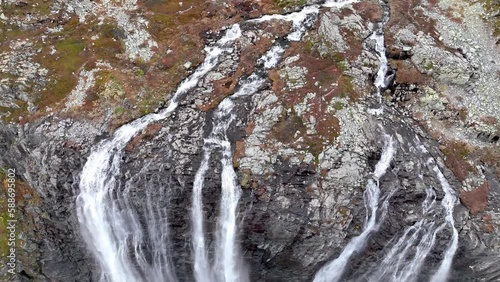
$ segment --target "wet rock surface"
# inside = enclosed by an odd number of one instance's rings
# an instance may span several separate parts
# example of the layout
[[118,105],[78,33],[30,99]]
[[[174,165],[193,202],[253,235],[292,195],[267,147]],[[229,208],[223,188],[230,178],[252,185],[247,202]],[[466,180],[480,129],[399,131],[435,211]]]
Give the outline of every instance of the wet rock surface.
[[[25,241],[18,250],[19,260],[23,262],[19,269],[22,274],[18,276],[21,281],[28,281],[34,279],[38,281],[90,281],[97,278],[98,274],[92,271],[96,264],[87,252],[79,233],[79,229],[74,205],[79,174],[85,160],[85,156],[89,150],[89,142],[93,142],[96,136],[102,134],[102,130],[95,127],[92,123],[76,122],[54,118],[49,118],[28,126],[19,128],[9,127],[2,128],[2,145],[3,165],[15,169],[19,178],[24,180],[29,186],[29,193],[37,195],[41,200],[29,204],[24,211],[20,220],[21,224],[29,223],[18,234],[19,238],[28,235]],[[31,248],[29,252],[24,253],[25,248]]]

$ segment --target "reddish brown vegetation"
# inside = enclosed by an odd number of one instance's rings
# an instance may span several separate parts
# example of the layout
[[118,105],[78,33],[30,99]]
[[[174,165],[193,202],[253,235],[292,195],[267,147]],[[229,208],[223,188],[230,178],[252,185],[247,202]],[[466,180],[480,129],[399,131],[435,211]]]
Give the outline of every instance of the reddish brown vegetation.
[[308,151],[314,155],[318,155],[323,150],[325,143],[333,143],[340,133],[340,123],[337,117],[333,115],[324,112],[320,112],[314,116],[318,119],[315,127],[317,134],[305,136],[305,143],[309,146]]
[[[293,43],[285,53],[285,57],[300,54],[300,58],[291,65],[303,67],[309,70],[305,78],[305,87],[289,91],[285,88],[286,84],[276,71],[271,71],[269,75],[273,83],[273,89],[277,94],[280,101],[288,111],[283,113],[280,119],[271,131],[270,137],[297,148],[305,149],[314,155],[319,154],[323,149],[325,144],[333,143],[340,133],[340,123],[333,113],[327,111],[334,97],[342,96],[348,97],[354,102],[360,97],[352,83],[352,78],[344,73],[345,63],[342,59],[343,55],[335,54],[326,58],[321,57],[316,50],[308,49],[306,43]],[[309,98],[307,102],[307,110],[299,117],[293,110],[294,105],[302,102],[308,93],[318,93],[315,97]],[[311,120],[315,120],[315,134],[308,134],[304,122]]]
[[339,30],[344,39],[348,46],[347,50],[345,50],[345,52],[337,54],[340,56],[352,61],[357,59],[361,54],[363,50],[362,45],[362,39],[356,37],[353,31],[346,27],[341,26]]
[[[343,7],[338,14],[339,18],[344,19],[344,18],[352,15],[355,13],[349,8]],[[354,3],[353,6],[354,8]]]
[[467,160],[470,153],[469,147],[465,143],[458,141],[449,141],[444,143],[442,147],[442,151],[445,156],[445,161],[448,168],[450,168],[459,181],[464,181],[469,173],[472,173],[476,171],[469,163]]
[[463,23],[463,16],[464,18],[463,11],[463,7],[462,9],[461,13],[460,11],[461,17],[454,14],[454,13],[453,9],[450,7],[445,11],[445,15],[451,20],[456,23],[461,24]]
[[236,144],[235,149],[233,155],[233,167],[237,168],[238,166],[239,168],[239,160],[243,157],[245,156],[245,142],[244,140],[240,140],[236,142]]
[[144,133],[144,136],[149,138],[154,136],[155,135],[161,130],[162,126],[161,124],[157,123],[152,123],[147,126]]
[[280,119],[274,126],[271,130],[270,135],[281,142],[286,144],[291,143],[295,140],[295,136],[297,132],[301,135],[305,134],[306,128],[303,123],[302,119],[293,111],[289,112],[291,113],[286,112],[282,115]]
[[396,71],[395,81],[399,84],[417,84],[421,86],[429,82],[430,78],[428,75],[420,73],[414,65],[406,61],[398,60],[390,60],[390,64],[392,68]]
[[272,39],[263,37],[254,44],[247,47],[241,50],[240,67],[244,74],[249,75],[254,71],[255,64],[258,59],[272,46]]
[[[318,93],[327,93],[325,94],[320,94],[322,98],[321,100],[329,102],[332,97],[341,95],[348,96],[356,96],[357,93],[354,90],[349,76],[343,73],[343,69],[342,62],[337,58],[323,58],[316,52],[307,53],[305,43],[292,43],[290,47],[285,53],[284,57],[293,56],[300,53],[300,59],[292,64],[303,67],[309,70],[306,76],[306,83],[305,87],[289,92],[285,92],[284,87],[284,83],[275,72],[271,72],[270,76],[273,81],[273,88],[277,93],[285,96],[282,100],[289,109],[297,103],[301,102],[307,93],[313,92]],[[337,83],[337,87],[331,85]]]
[[377,21],[381,19],[383,15],[382,14],[383,12],[381,6],[377,2],[371,1],[364,1],[362,2],[357,2],[353,4],[353,7],[362,18],[370,21],[373,22]]
[[496,176],[500,178],[500,147],[495,145],[491,146],[492,147],[477,148],[471,153],[470,157],[477,162],[488,166],[493,169],[496,174]]
[[495,232],[495,226],[492,222],[492,215],[490,214],[485,214],[482,218],[484,224],[483,226],[483,230],[488,233],[492,233]]
[[[274,21],[267,21],[260,24],[260,27],[263,31],[268,32],[272,34],[277,37],[283,37],[287,35],[290,31],[291,26],[293,25],[289,22],[277,21],[272,20]],[[265,38],[260,39],[264,41]]]
[[[423,8],[422,9],[423,4],[421,0],[389,0],[389,4],[391,9],[391,16],[386,28],[386,45],[391,46],[395,44],[394,34],[390,31],[396,31],[408,26],[410,24],[416,26],[416,29],[432,37],[436,43],[438,47],[454,53],[456,50],[446,45],[439,39],[440,37],[436,29],[436,20],[424,15]],[[437,0],[428,1],[431,7],[437,7]],[[397,50],[391,50],[389,51],[395,53]]]
[[226,97],[233,93],[238,82],[242,76],[251,74],[254,70],[255,64],[259,57],[269,49],[272,44],[271,39],[267,38],[263,38],[254,44],[240,51],[241,55],[240,63],[237,70],[230,76],[213,82],[214,89],[210,96],[210,100],[202,105],[198,106],[199,109],[203,111],[208,111],[214,108]]
[[268,75],[272,82],[272,90],[276,93],[282,92],[285,87],[285,81],[283,81],[279,75],[277,70],[275,69],[274,69],[270,71]]
[[480,121],[486,124],[490,125],[494,125],[498,123],[498,121],[496,117],[490,116],[484,116],[480,118]]
[[221,79],[213,82],[214,89],[210,96],[210,100],[197,107],[202,111],[209,111],[213,109],[226,97],[233,93],[238,81],[241,76],[242,72],[240,67],[237,72],[230,77]]
[[[391,11],[391,16],[387,25],[386,30],[387,30],[386,37],[387,45],[394,45],[395,41],[393,36],[395,35],[391,32],[390,33],[392,27],[396,26],[400,27],[405,27],[410,24],[416,25],[418,30],[430,35],[438,41],[439,36],[435,29],[436,24],[435,20],[429,18],[424,16],[421,9],[416,9],[422,4],[420,0],[389,0],[389,3]],[[393,30],[400,30],[398,28]]]
[[257,1],[241,0],[233,0],[231,5],[229,6],[234,8],[236,11],[236,13],[242,16],[242,18],[246,19],[260,17],[262,14],[262,7],[261,7],[259,2]]
[[466,191],[462,190],[460,193],[460,199],[463,204],[468,208],[473,215],[475,215],[485,210],[487,206],[488,198],[489,186],[487,182],[485,182],[475,189],[471,191]]
[[139,143],[141,141],[144,139],[150,139],[160,131],[162,127],[162,125],[158,123],[154,123],[150,124],[144,129],[142,133],[134,137],[126,146],[124,150],[127,152],[132,152],[134,149]]
[[246,129],[245,127],[245,132],[248,137],[253,131],[256,125],[255,122],[251,121],[250,120],[247,124]]

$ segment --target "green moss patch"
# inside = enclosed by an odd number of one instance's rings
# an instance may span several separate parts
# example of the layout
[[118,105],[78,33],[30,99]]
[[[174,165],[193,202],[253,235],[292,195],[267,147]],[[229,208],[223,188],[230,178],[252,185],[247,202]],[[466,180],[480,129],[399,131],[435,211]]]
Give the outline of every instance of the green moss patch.
[[496,0],[481,0],[486,11],[489,15],[488,15],[484,17],[485,21],[490,23],[493,29],[493,35],[497,37],[500,36],[500,1]]
[[82,56],[82,52],[84,48],[84,41],[69,38],[58,41],[54,46],[57,51],[56,56],[56,59],[49,55],[39,58],[40,63],[49,69],[49,75],[51,75],[51,80],[46,91],[44,91],[36,101],[38,105],[42,107],[51,105],[65,98],[77,84],[77,78],[76,74],[78,70],[83,64],[84,60]]
[[9,18],[14,17],[23,17],[27,15],[35,15],[41,17],[50,15],[50,5],[53,3],[50,1],[44,1],[26,0],[21,1],[17,1],[12,3],[5,1],[2,2],[2,12],[5,16]]
[[0,107],[0,112],[5,113],[11,113],[9,114],[1,117],[4,122],[17,122],[21,116],[28,112],[28,104],[25,102],[17,99],[16,104],[20,107],[18,108],[12,108]]
[[288,9],[292,9],[301,7],[305,5],[306,4],[306,0],[273,0],[276,5],[281,8]]

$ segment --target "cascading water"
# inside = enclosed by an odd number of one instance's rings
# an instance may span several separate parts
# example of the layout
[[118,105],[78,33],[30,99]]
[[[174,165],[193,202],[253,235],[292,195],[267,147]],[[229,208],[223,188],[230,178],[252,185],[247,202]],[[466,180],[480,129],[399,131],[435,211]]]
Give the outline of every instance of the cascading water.
[[[196,174],[194,187],[192,216],[193,226],[193,239],[195,263],[195,277],[197,281],[247,281],[249,277],[245,276],[240,260],[239,248],[236,243],[237,232],[236,228],[237,206],[240,195],[240,188],[238,184],[237,177],[233,167],[231,145],[227,135],[227,129],[236,117],[232,111],[235,105],[233,101],[241,97],[251,95],[258,91],[265,81],[265,79],[254,73],[241,82],[238,91],[230,97],[223,100],[216,109],[213,119],[213,128],[209,135],[204,141],[202,164]],[[203,220],[201,192],[203,187],[204,176],[207,171],[210,158],[215,150],[220,150],[222,154],[221,159],[222,168],[221,175],[221,185],[222,191],[219,221],[216,234],[215,265],[211,269],[205,246],[205,234],[203,228]],[[281,46],[276,45],[267,52],[258,62],[262,66],[261,70],[266,71],[275,66],[278,62],[284,50]]]
[[[238,98],[254,94],[261,88],[265,81],[261,74],[276,66],[284,51],[283,46],[275,45],[256,62],[260,69],[239,83],[239,91],[221,102],[214,114],[212,131],[204,141],[204,154],[202,162],[195,176],[192,213],[194,261],[194,269],[196,281],[244,281],[248,280],[241,265],[239,249],[236,243],[237,231],[236,224],[237,206],[240,195],[240,188],[238,184],[237,177],[233,167],[231,146],[226,132],[235,117],[232,111],[235,105],[233,101]],[[208,165],[212,152],[217,149],[222,152],[221,162],[222,166],[221,179],[222,192],[219,221],[216,234],[215,264],[211,268],[207,254],[203,227],[202,194],[204,176],[208,169]],[[287,41],[297,41],[301,38],[311,14],[317,14],[319,10],[317,6],[308,6],[301,11],[285,15],[264,16],[258,19],[248,21],[257,23],[269,20],[284,20],[293,22],[292,30],[287,37]]]
[[[155,258],[152,262],[148,262],[140,247],[144,232],[140,226],[136,211],[130,208],[128,201],[127,194],[122,192],[116,180],[120,171],[120,163],[125,145],[139,132],[152,122],[164,119],[176,108],[180,97],[184,95],[196,85],[200,78],[217,65],[220,55],[233,51],[230,44],[242,34],[238,25],[233,25],[226,33],[214,46],[205,48],[206,58],[200,67],[189,77],[180,84],[168,107],[158,113],[147,115],[117,129],[112,138],[101,142],[94,147],[83,168],[80,178],[80,193],[77,198],[77,213],[84,240],[100,263],[102,270],[102,281],[124,282],[129,281],[174,281],[175,277],[172,270],[168,268],[168,264],[160,262],[169,261],[168,254],[163,252],[152,254]],[[154,219],[144,223],[150,228],[154,228],[156,223]],[[151,236],[149,241],[162,240],[162,236]],[[144,242],[155,245],[162,246],[162,242]]]
[[[368,281],[412,281],[414,277],[418,272],[426,256],[434,244],[435,232],[428,232],[435,227],[435,223],[426,217],[432,216],[435,210],[436,194],[431,187],[426,190],[426,197],[422,205],[422,218],[412,226],[406,229],[404,233],[393,247],[389,250],[376,272],[367,278]],[[421,236],[421,242],[416,247],[416,252],[410,263],[405,262],[409,251]]]
[[[454,207],[457,203],[457,198],[453,190],[442,173],[436,165],[434,165],[433,170],[436,174],[445,193],[445,197],[442,201],[442,205],[446,212],[446,216],[445,218],[446,222],[443,227],[447,226],[451,227],[452,231],[452,237],[449,246],[444,255],[444,258],[441,264],[436,273],[432,276],[431,282],[442,282],[447,280],[450,271],[453,258],[458,248],[458,232],[456,228],[455,229],[453,214]],[[429,163],[432,164],[433,160],[429,158]]]
[[[381,200],[381,193],[379,185],[379,180],[385,173],[395,153],[394,142],[391,136],[384,134],[384,148],[381,158],[376,166],[373,179],[369,179],[364,193],[364,197],[366,212],[366,218],[363,231],[360,235],[352,239],[344,249],[338,258],[328,263],[317,272],[314,278],[314,282],[331,282],[340,280],[353,254],[363,249],[371,233],[376,231],[384,217],[390,193],[385,197],[379,221],[377,223],[377,213],[379,209],[379,203]],[[379,67],[375,81],[376,95],[381,104],[381,93],[388,85],[390,81],[387,77],[388,69],[388,61],[385,52],[384,33],[383,28],[388,20],[389,14],[387,9],[384,9],[384,16],[382,21],[374,31],[370,37],[375,43],[375,49],[379,62]],[[377,109],[368,109],[368,113],[375,115],[383,113],[382,105]]]
[[[110,139],[102,141],[93,148],[82,171],[80,181],[80,193],[77,199],[77,213],[84,239],[100,264],[102,271],[102,281],[124,282],[129,281],[177,281],[169,255],[167,209],[157,199],[166,197],[164,187],[150,187],[146,193],[146,205],[140,213],[144,216],[139,220],[138,212],[129,201],[130,180],[123,185],[118,180],[123,149],[130,140],[152,122],[165,119],[176,109],[179,99],[196,86],[199,80],[217,65],[221,55],[233,52],[232,43],[241,36],[240,26],[236,24],[227,30],[224,36],[212,46],[205,48],[206,58],[193,74],[180,84],[167,108],[155,114],[147,115],[119,128]],[[193,187],[192,224],[193,263],[195,279],[200,282],[223,281],[248,281],[237,242],[237,209],[241,191],[233,168],[231,144],[227,135],[228,128],[235,118],[233,111],[237,99],[254,94],[265,82],[264,74],[278,63],[284,50],[282,45],[276,44],[257,61],[257,71],[240,82],[236,93],[222,101],[214,112],[212,132],[204,139],[202,162],[196,174]],[[422,219],[406,230],[389,251],[392,256],[384,258],[379,270],[364,275],[371,281],[411,281],[422,265],[426,256],[435,244],[437,232],[452,226],[453,236],[442,262],[432,278],[433,282],[445,281],[458,245],[458,233],[454,226],[452,213],[456,198],[450,186],[430,157],[428,164],[436,174],[445,194],[440,210],[445,212],[445,223],[440,225],[428,219]],[[372,179],[368,180],[365,192],[366,221],[362,233],[350,241],[338,258],[324,266],[316,275],[314,281],[338,281],[342,276],[352,256],[364,248],[370,235],[378,229],[386,213],[390,192],[383,198],[378,181],[385,174],[396,151],[395,142],[391,136],[384,134],[384,148],[380,159],[376,166]],[[211,156],[221,153],[221,200],[215,239],[214,258],[209,258],[203,226],[202,191]],[[318,14],[320,7],[339,7],[356,1],[328,1],[324,4],[307,6],[303,10],[285,15],[270,15],[248,21],[255,23],[272,20],[292,21],[292,28],[285,40],[292,41],[300,40],[314,14]],[[382,114],[381,93],[389,84],[387,59],[385,52],[383,29],[388,17],[388,12],[385,8],[383,21],[371,36],[376,43],[375,47],[380,63],[375,82],[380,108],[367,110],[373,114]],[[426,199],[422,205],[422,218],[439,213],[434,190],[428,189]],[[409,250],[412,246],[416,248],[416,256],[409,257]],[[394,276],[401,280],[391,280]]]
[[[102,141],[94,147],[81,173],[80,186],[80,193],[77,198],[77,212],[84,239],[102,267],[102,281],[171,281],[176,280],[174,273],[168,266],[168,254],[164,251],[154,251],[152,264],[147,261],[140,245],[150,243],[156,246],[164,246],[159,242],[164,239],[169,230],[163,230],[163,236],[157,236],[157,232],[152,230],[157,223],[151,210],[146,211],[151,220],[147,222],[148,232],[152,234],[149,239],[156,242],[142,242],[144,237],[136,213],[128,202],[127,194],[120,191],[116,179],[120,171],[120,163],[125,145],[139,132],[152,122],[164,119],[177,108],[179,98],[193,88],[203,76],[216,66],[220,56],[233,50],[229,45],[241,35],[239,24],[234,24],[214,46],[205,48],[207,55],[203,63],[191,76],[181,83],[167,108],[158,113],[147,115],[121,127],[115,132],[112,139]],[[235,255],[234,241],[236,232],[235,217],[238,194],[234,170],[230,169],[230,143],[219,144],[224,150],[222,162],[224,168],[222,174],[223,197],[221,205],[221,222],[217,238],[219,249],[216,256],[216,270],[222,269],[225,281],[236,281],[238,275],[231,262]],[[200,220],[193,220],[193,244],[195,256],[194,269],[198,281],[212,280],[216,275],[210,269],[204,246],[203,228]],[[316,14],[320,10],[316,4],[305,8],[301,11],[284,16],[278,15],[268,16],[252,21],[257,22],[274,19],[292,21],[292,31],[287,38],[290,42],[300,40],[310,14]],[[204,174],[208,168],[209,156],[205,155],[195,179],[193,198],[193,218],[201,218],[201,188]],[[243,84],[238,95],[250,95],[255,90],[247,89],[257,82],[262,85],[262,80],[253,80],[256,76],[248,78],[248,84]],[[262,59],[265,70],[275,66],[279,58],[268,52]],[[325,6],[340,5],[333,1],[328,1]],[[282,52],[275,47],[269,52]]]
[[[443,260],[436,273],[432,276],[431,281],[434,282],[439,282],[446,281],[451,267],[452,261],[458,247],[458,232],[455,226],[453,215],[454,208],[458,200],[455,193],[432,157],[427,160],[427,164],[435,173],[445,194],[441,204],[445,212],[445,220],[446,222],[441,225],[442,229],[448,226],[452,229],[452,236],[450,244],[445,252]],[[416,136],[416,143],[419,144],[418,148],[423,153],[429,153]]]
[[301,11],[292,13],[285,15],[278,14],[274,15],[266,15],[260,18],[255,19],[248,21],[251,22],[259,23],[261,22],[274,20],[291,21],[292,23],[292,32],[288,33],[287,39],[290,41],[299,41],[306,29],[305,23],[308,18],[310,14],[317,14],[319,11],[319,6],[314,5],[304,7]]
[[[421,219],[406,229],[402,235],[387,252],[382,260],[375,270],[362,276],[361,281],[382,281],[386,282],[415,281],[426,258],[435,245],[438,233],[450,225],[453,234],[449,246],[445,252],[443,261],[430,280],[434,282],[441,282],[446,281],[451,265],[453,257],[457,249],[458,243],[458,233],[454,226],[453,213],[453,208],[457,201],[454,192],[437,166],[433,158],[429,157],[427,167],[435,173],[445,194],[440,206],[436,205],[436,192],[429,187],[426,191],[426,198],[422,204],[422,212]],[[364,248],[368,239],[368,235],[377,229],[376,216],[379,201],[380,191],[379,187],[370,178],[364,194],[366,213],[366,219],[364,229],[361,234],[350,241],[338,258],[329,263],[319,270],[314,278],[314,282],[333,281],[340,281],[351,256]],[[370,37],[375,43],[375,50],[380,63],[376,78],[374,83],[377,89],[376,96],[378,100],[378,108],[368,108],[368,113],[377,116],[384,112],[380,93],[391,83],[392,75],[388,76],[388,62],[385,51],[383,27],[388,20],[389,12],[384,3],[384,18]],[[416,136],[416,141],[421,154],[429,154]],[[431,217],[442,216],[444,212],[445,223],[439,224]],[[384,163],[384,152],[375,173],[375,180],[377,175],[379,164]],[[388,195],[383,204],[388,203]],[[379,225],[384,217],[384,210]],[[387,144],[383,151],[387,152]],[[413,249],[414,253],[409,252]]]
[[379,69],[378,69],[374,84],[377,90],[376,94],[376,98],[378,99],[379,108],[372,108],[368,109],[368,113],[375,115],[379,115],[383,113],[382,96],[381,96],[384,89],[388,87],[392,77],[387,75],[389,69],[388,64],[388,60],[386,54],[385,40],[384,33],[384,28],[389,19],[389,11],[387,7],[384,3],[381,3],[383,10],[383,17],[382,21],[376,24],[376,28],[369,38],[371,40],[375,42],[375,51],[377,56],[379,60]]
[[337,259],[330,262],[318,271],[314,278],[314,282],[332,282],[340,280],[352,255],[357,252],[363,249],[370,234],[377,229],[378,225],[377,218],[379,208],[380,194],[379,180],[386,172],[390,165],[396,151],[394,142],[391,136],[384,134],[384,145],[381,157],[376,165],[373,179],[369,179],[364,193],[365,203],[365,207],[367,211],[366,217],[367,217],[363,231],[360,235],[352,239],[344,249]]
[[[240,89],[230,97],[223,100],[215,112],[213,122],[214,126],[209,136],[204,142],[204,157],[195,177],[192,214],[193,226],[194,270],[196,281],[244,281],[249,279],[242,272],[242,268],[238,269],[240,258],[235,240],[237,236],[236,223],[236,213],[240,192],[236,174],[232,165],[232,158],[231,145],[227,137],[226,132],[228,127],[235,117],[231,112],[234,107],[233,100],[239,97],[253,94],[261,87],[265,80],[255,73],[239,84]],[[205,234],[203,228],[202,196],[203,178],[208,169],[209,159],[215,148],[222,151],[221,162],[222,166],[221,179],[222,192],[221,207],[218,228],[216,235],[215,265],[211,268],[205,245]],[[268,15],[249,21],[256,23],[272,20],[292,21],[291,31],[286,38],[289,41],[299,41],[306,29],[306,25],[310,22],[310,16],[319,12],[319,5],[310,5],[300,11],[284,15]],[[281,46],[276,45],[265,54],[257,61],[261,66],[260,72],[268,70],[276,66],[284,50]],[[341,6],[356,1],[345,1],[341,2],[329,1],[322,6],[328,7]]]
[[[438,282],[446,281],[454,254],[456,252],[458,244],[458,232],[454,226],[453,209],[457,201],[456,195],[437,166],[434,159],[416,136],[414,142],[417,153],[428,158],[425,164],[429,171],[434,172],[445,195],[440,204],[441,205],[437,205],[435,189],[428,187],[426,190],[426,197],[422,204],[422,214],[419,220],[409,227],[408,227],[397,241],[386,253],[380,264],[376,270],[364,275],[365,281],[386,281],[390,282],[405,281],[416,281],[419,277],[421,269],[428,255],[435,246],[438,234],[444,231],[447,227],[451,227],[452,235],[451,241],[445,252],[443,261],[438,269],[433,275],[429,281]],[[444,217],[444,223],[439,224],[437,220]],[[422,175],[418,176],[423,183]],[[414,253],[410,253],[412,249]]]

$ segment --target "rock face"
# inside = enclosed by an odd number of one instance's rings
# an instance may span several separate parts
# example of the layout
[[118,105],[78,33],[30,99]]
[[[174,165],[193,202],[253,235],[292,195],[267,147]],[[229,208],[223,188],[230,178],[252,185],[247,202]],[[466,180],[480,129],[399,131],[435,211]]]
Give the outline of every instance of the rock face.
[[[494,281],[500,274],[500,240],[496,234],[500,228],[498,119],[498,88],[500,55],[487,25],[477,17],[484,12],[481,2],[469,5],[455,0],[382,2],[367,0],[337,8],[323,8],[300,42],[289,43],[281,61],[267,76],[266,87],[250,97],[237,99],[234,122],[227,133],[233,148],[233,162],[243,193],[238,206],[238,241],[252,281],[311,281],[322,266],[339,255],[349,240],[362,232],[366,214],[363,195],[367,180],[371,179],[383,146],[382,134],[390,134],[397,142],[397,151],[389,170],[379,181],[383,197],[388,202],[387,215],[362,252],[353,257],[344,279],[359,279],[361,269],[375,269],[391,239],[401,235],[404,229],[417,221],[427,189],[435,189],[438,202],[444,198],[438,177],[425,165],[431,155],[460,199],[454,211],[455,226],[459,231],[459,247],[452,265],[450,281]],[[83,241],[75,209],[80,173],[93,146],[103,139],[110,137],[117,126],[163,106],[164,96],[201,61],[202,45],[214,42],[221,26],[274,11],[291,11],[304,4],[300,1],[234,1],[222,4],[190,1],[175,7],[153,1],[126,1],[123,7],[89,1],[57,1],[48,10],[62,9],[60,21],[71,21],[85,29],[86,21],[110,21],[114,23],[90,34],[83,44],[90,50],[122,40],[119,49],[96,52],[92,62],[71,61],[82,65],[64,97],[51,104],[39,101],[28,92],[45,93],[43,87],[58,89],[50,80],[63,81],[72,69],[35,61],[53,55],[65,61],[77,46],[73,34],[61,34],[65,44],[56,46],[54,54],[36,51],[36,44],[20,42],[11,29],[8,34],[11,46],[21,46],[24,51],[0,50],[0,106],[6,109],[0,129],[0,167],[16,168],[19,189],[18,276],[19,281],[99,281],[100,267]],[[227,55],[181,101],[177,110],[165,120],[151,124],[125,147],[118,184],[121,193],[126,189],[136,211],[149,204],[144,197],[146,189],[166,194],[157,198],[168,211],[172,262],[179,281],[194,281],[190,211],[194,177],[201,163],[203,141],[213,126],[214,108],[240,86],[238,82],[253,72],[257,59],[275,42],[282,40],[291,27],[290,23],[277,20],[258,24],[242,23],[243,35],[236,43],[237,52]],[[396,76],[381,98],[385,112],[382,116],[367,114],[376,99],[373,83],[379,64],[373,42],[368,38],[382,18],[385,5],[390,9],[390,19],[385,29],[389,65]],[[221,195],[220,160],[213,156],[203,189],[203,206],[209,250],[213,252]],[[423,280],[437,268],[448,245],[449,234],[443,231],[425,262]],[[13,14],[1,21],[11,25],[23,23],[22,16]],[[164,31],[174,25],[177,39],[165,42]],[[429,156],[417,153],[416,137],[427,148]],[[34,11],[41,19],[56,18],[56,14]],[[102,19],[94,19],[90,12],[97,5]],[[51,41],[55,35],[28,33],[35,38],[47,36]],[[193,23],[191,15],[204,15],[200,23]],[[7,267],[2,260],[0,275],[7,277]],[[30,24],[25,29],[32,33],[38,25]],[[167,17],[171,9],[175,10],[176,20]]]
[[[22,229],[18,231],[18,255],[21,262],[18,278],[22,281],[26,281],[34,279],[40,281],[90,281],[97,278],[98,274],[91,271],[96,266],[89,256],[79,234],[78,224],[73,206],[75,201],[78,177],[90,145],[102,131],[91,123],[49,118],[22,128],[2,127],[2,145],[3,165],[15,169],[17,174],[32,187],[36,189],[29,188],[21,197],[26,197],[33,194],[39,197],[40,201],[28,202],[22,210],[21,219]],[[85,264],[77,263],[83,260]],[[7,271],[4,264],[3,271]]]

